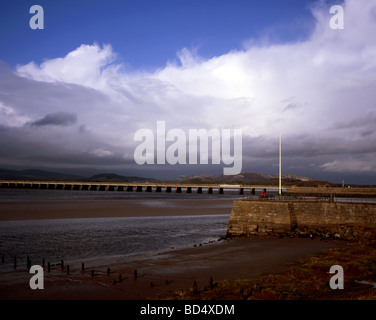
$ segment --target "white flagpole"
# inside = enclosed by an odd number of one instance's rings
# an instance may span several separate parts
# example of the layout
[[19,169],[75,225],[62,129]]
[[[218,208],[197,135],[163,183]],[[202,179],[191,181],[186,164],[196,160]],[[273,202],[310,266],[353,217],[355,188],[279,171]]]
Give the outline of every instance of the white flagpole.
[[281,189],[282,191],[281,184],[281,135],[280,133],[279,142],[279,199],[281,199]]

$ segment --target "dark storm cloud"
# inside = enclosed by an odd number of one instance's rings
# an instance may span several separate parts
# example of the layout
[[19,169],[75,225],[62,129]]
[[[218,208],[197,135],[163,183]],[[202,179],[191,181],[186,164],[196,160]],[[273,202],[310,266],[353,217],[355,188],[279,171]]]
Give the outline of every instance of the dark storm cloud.
[[301,104],[295,103],[290,103],[285,107],[283,108],[283,112],[291,110],[295,110],[301,108],[302,106]]
[[[322,157],[347,155],[366,154],[376,153],[376,145],[373,139],[366,140],[361,138],[350,141],[346,139],[342,139],[337,137],[329,137],[323,140],[321,136],[316,137],[309,135],[282,135],[282,152],[284,157],[293,159],[294,158],[309,158],[313,159]],[[251,138],[249,137],[243,137],[243,145],[247,147],[243,149],[243,155],[254,158],[273,158],[278,157],[279,149],[279,141],[278,137],[272,138],[264,136]]]
[[33,126],[44,126],[48,125],[61,126],[68,126],[76,123],[77,121],[77,115],[73,113],[61,112],[57,112],[55,113],[47,114],[46,116],[38,120],[31,123],[30,125]]
[[[13,165],[40,166],[42,167],[47,166],[61,168],[96,168],[126,167],[134,162],[133,158],[129,159],[124,157],[123,148],[115,148],[104,141],[99,141],[96,137],[89,132],[78,135],[71,130],[65,127],[57,127],[53,130],[46,132],[33,130],[32,126],[16,127],[6,127],[0,126],[0,166]],[[112,151],[107,154],[102,151],[103,155],[97,150],[110,150]]]
[[366,116],[357,118],[349,121],[337,122],[333,125],[332,129],[338,130],[345,129],[350,129],[361,128],[359,129],[366,128],[375,128],[376,120],[376,116],[373,112],[369,112]]

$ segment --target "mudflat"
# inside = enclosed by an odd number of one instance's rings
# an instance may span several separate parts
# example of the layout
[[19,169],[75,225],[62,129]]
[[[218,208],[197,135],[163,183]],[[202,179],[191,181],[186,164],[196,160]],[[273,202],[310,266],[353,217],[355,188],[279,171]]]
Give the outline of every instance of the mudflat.
[[44,271],[44,290],[32,290],[28,284],[31,277],[26,268],[22,269],[4,271],[0,272],[0,299],[56,299],[60,300],[111,299],[138,300],[157,299],[180,289],[191,288],[195,282],[199,288],[208,285],[211,277],[214,281],[259,277],[262,273],[279,272],[288,269],[288,264],[311,253],[315,253],[330,248],[341,245],[338,241],[325,241],[297,238],[242,238],[223,240],[201,246],[144,254],[137,254],[121,257],[111,260],[101,260],[85,262],[85,270],[82,272],[80,262],[71,263],[69,273],[59,265],[51,267],[51,272]]

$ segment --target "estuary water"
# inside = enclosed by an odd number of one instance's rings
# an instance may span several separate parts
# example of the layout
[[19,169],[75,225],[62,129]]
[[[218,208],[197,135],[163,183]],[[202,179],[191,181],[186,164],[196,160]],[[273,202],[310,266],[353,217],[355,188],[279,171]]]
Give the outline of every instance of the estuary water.
[[[9,221],[0,221],[0,269],[7,269],[13,267],[14,261],[14,256],[17,256],[17,264],[22,267],[26,266],[26,260],[28,255],[33,264],[42,264],[43,258],[46,262],[57,263],[62,260],[80,263],[86,261],[120,257],[136,253],[156,252],[167,249],[188,247],[216,241],[220,238],[225,236],[230,214],[210,215],[206,215],[203,207],[202,215],[186,216],[127,217],[105,218],[83,218]],[[213,207],[221,207],[221,200],[242,199],[235,190],[225,190],[225,194],[187,194],[183,192],[179,194],[154,193],[82,191],[6,189],[0,189],[0,211],[2,203],[13,201],[18,202],[68,200],[66,201],[95,200],[111,201],[122,200],[132,200],[143,201],[142,210],[151,210],[148,206],[148,200],[153,200],[152,205],[158,205],[162,210],[174,204],[168,201],[180,199],[186,200],[213,199]],[[188,202],[183,202],[181,206],[186,206]]]
[[25,266],[28,255],[33,263],[41,265],[43,260],[52,262],[71,261],[83,262],[84,260],[97,259],[122,256],[134,253],[155,252],[167,249],[187,247],[218,240],[221,237],[225,236],[228,222],[229,215],[206,215],[201,216],[187,216],[108,218],[60,219],[9,221],[0,221],[0,256],[4,256],[4,261],[0,266],[0,268],[8,268],[13,266],[15,254],[19,265]]

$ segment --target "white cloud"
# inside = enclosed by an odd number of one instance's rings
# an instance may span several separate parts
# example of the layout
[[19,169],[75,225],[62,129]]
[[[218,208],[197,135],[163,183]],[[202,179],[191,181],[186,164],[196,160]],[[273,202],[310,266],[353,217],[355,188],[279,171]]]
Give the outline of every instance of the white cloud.
[[31,119],[27,116],[22,114],[23,113],[18,112],[13,108],[6,105],[0,102],[0,125],[13,127],[17,127],[22,126],[29,122],[30,120]]
[[91,45],[82,44],[79,48],[69,53],[64,57],[47,60],[40,65],[36,65],[33,61],[26,65],[21,65],[17,66],[17,73],[22,76],[30,78],[39,81],[53,82],[57,81],[61,82],[72,83],[96,88],[100,88],[103,82],[103,67],[105,71],[107,66],[115,60],[115,55],[110,45],[105,45],[101,49],[97,44]]
[[93,150],[89,153],[91,154],[95,157],[103,158],[113,156],[114,154],[114,153],[108,150],[105,150],[103,149],[98,148]]
[[373,162],[369,162],[369,159],[357,159],[345,158],[347,159],[336,160],[322,164],[320,167],[321,168],[325,171],[335,172],[339,172],[352,173],[356,172],[357,173],[372,172],[376,171],[376,167],[374,163]]

